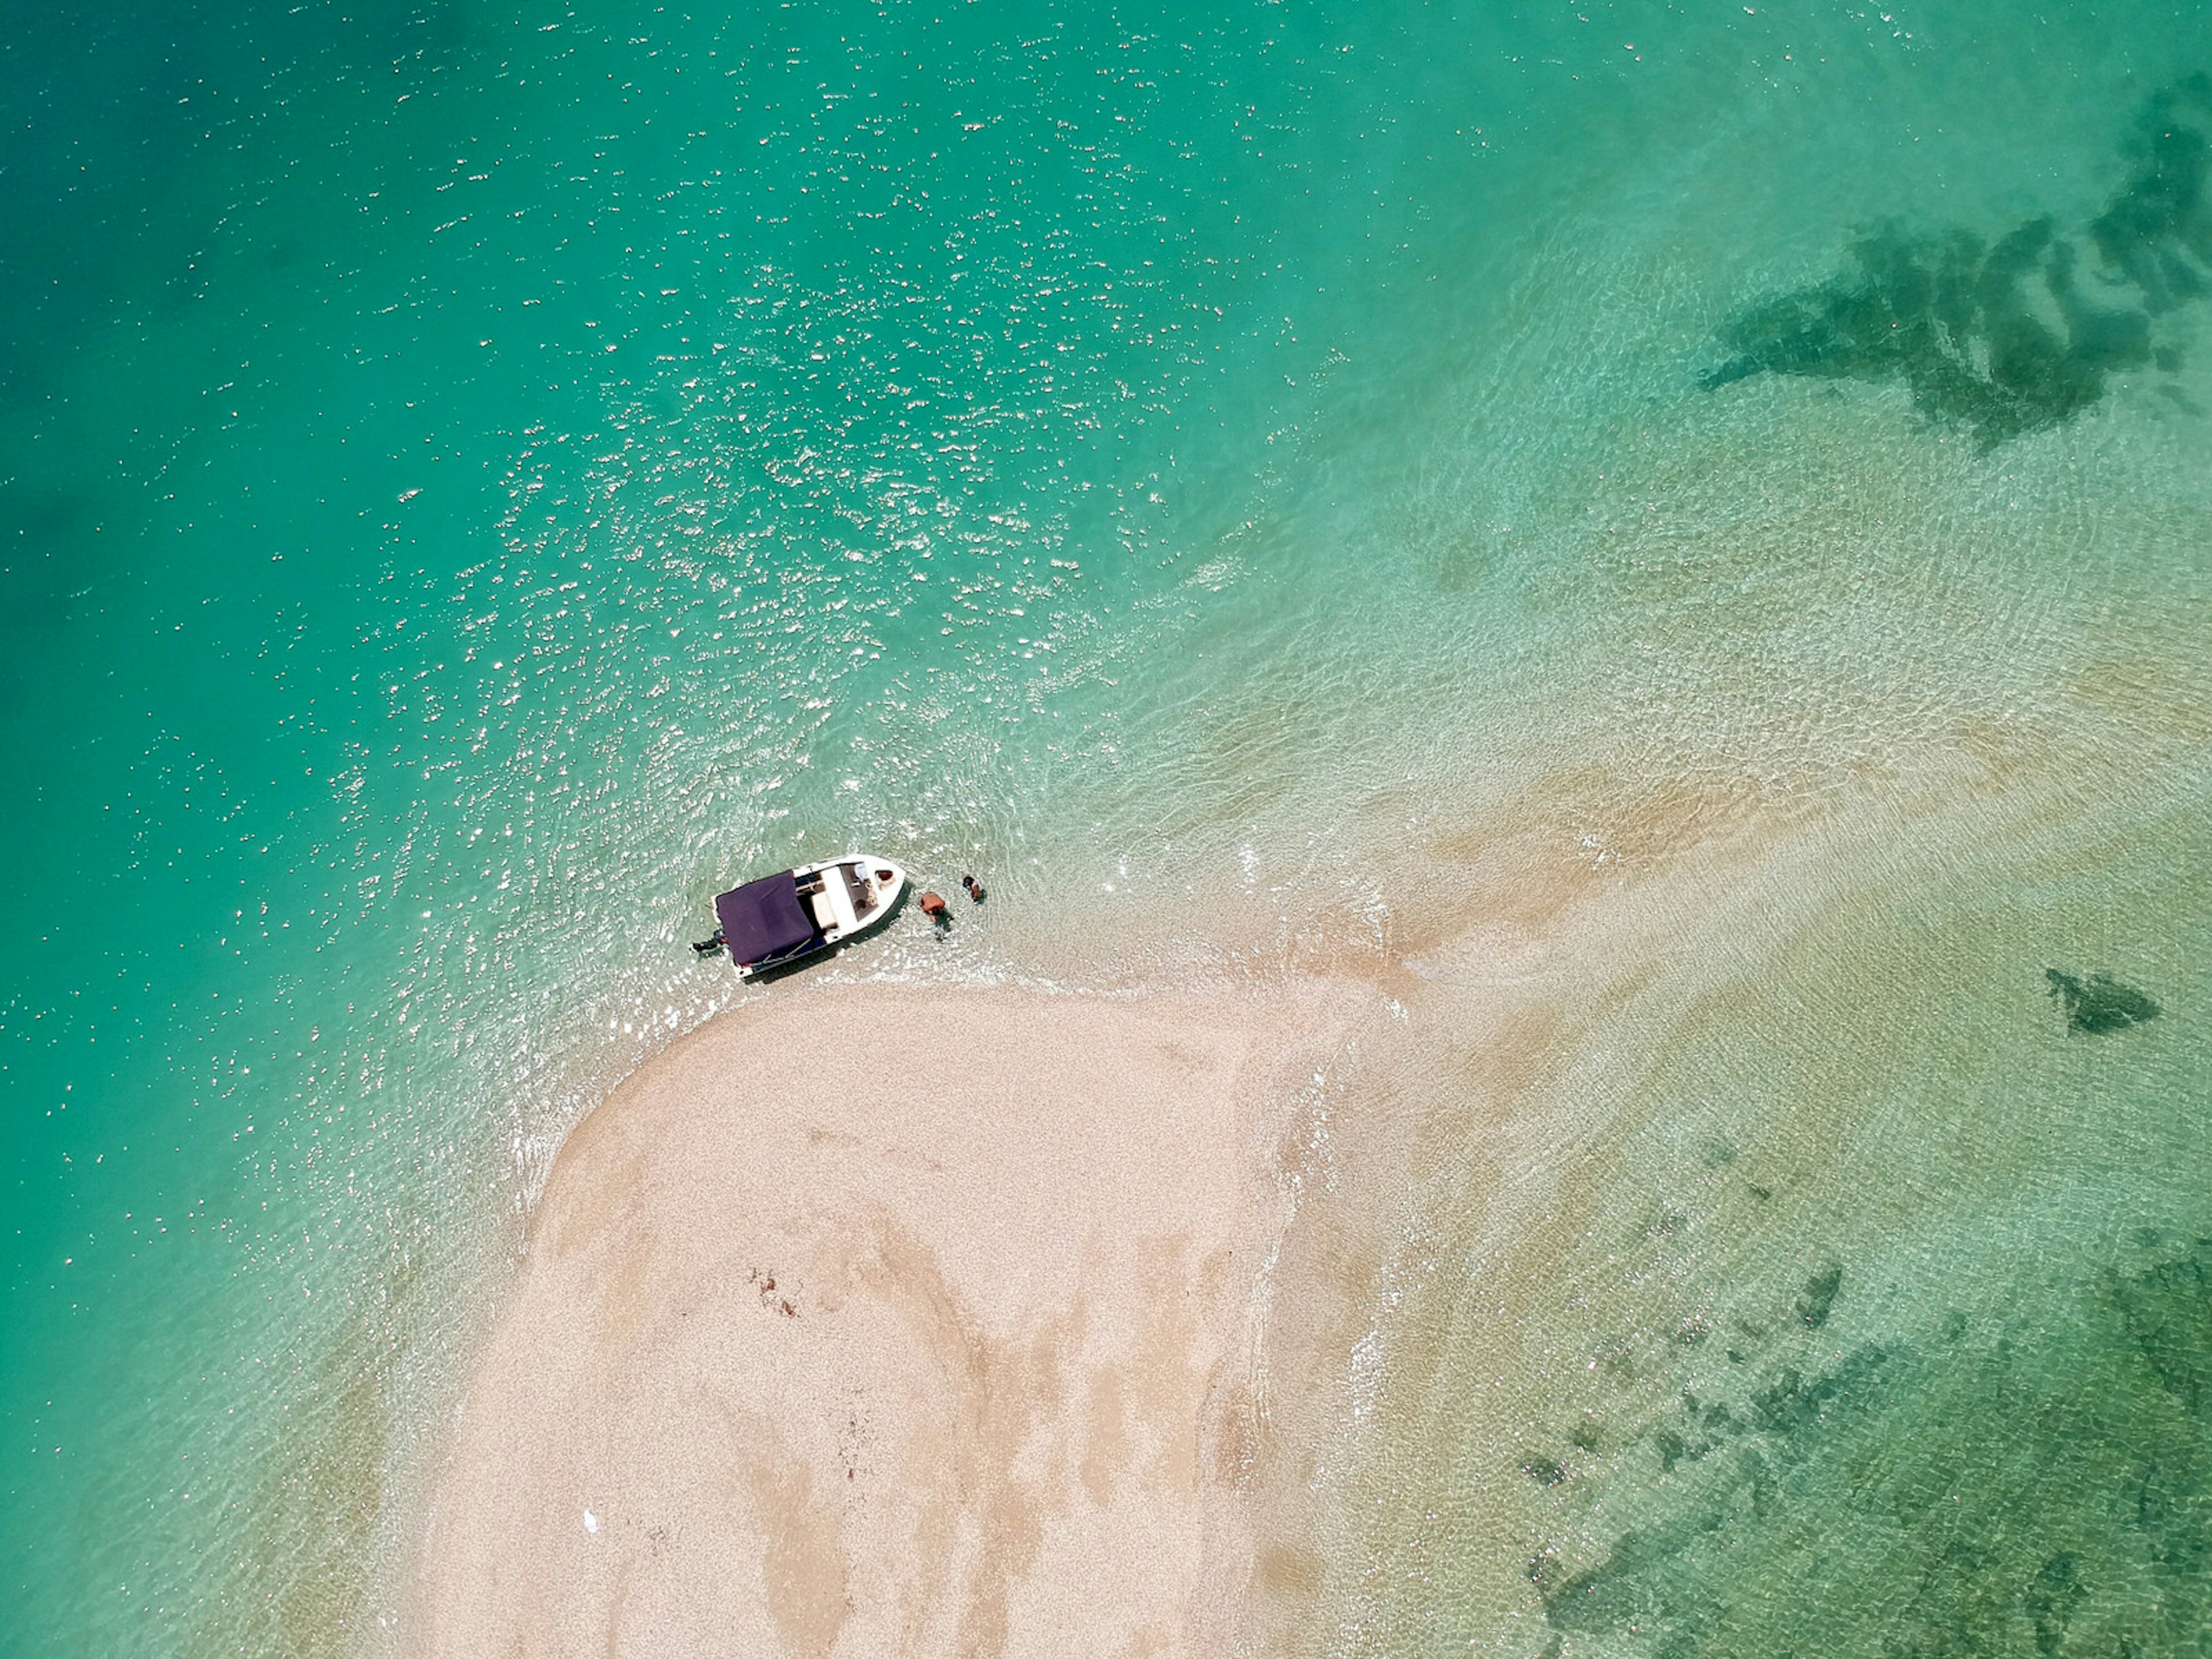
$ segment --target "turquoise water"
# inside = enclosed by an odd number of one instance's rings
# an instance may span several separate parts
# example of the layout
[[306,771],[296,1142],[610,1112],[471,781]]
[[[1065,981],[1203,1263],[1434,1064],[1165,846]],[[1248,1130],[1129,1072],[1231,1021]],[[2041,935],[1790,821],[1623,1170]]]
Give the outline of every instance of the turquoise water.
[[[614,1079],[733,995],[683,946],[730,877],[853,842],[994,890],[947,944],[897,931],[860,966],[904,974],[1117,984],[1331,968],[1374,977],[1397,1007],[1344,1057],[1279,1296],[1286,1322],[1260,1613],[1285,1651],[2195,1653],[2212,1545],[2206,1058],[2212,499],[2208,19],[2162,7],[1666,8],[780,6],[734,15],[457,5],[182,6],[19,17],[1,57],[0,540],[9,929],[0,948],[9,1228],[0,1375],[8,1652],[341,1652],[382,1646],[422,1449],[520,1215],[562,1133]],[[2071,1022],[2053,969],[2106,1000],[2154,1017]]]

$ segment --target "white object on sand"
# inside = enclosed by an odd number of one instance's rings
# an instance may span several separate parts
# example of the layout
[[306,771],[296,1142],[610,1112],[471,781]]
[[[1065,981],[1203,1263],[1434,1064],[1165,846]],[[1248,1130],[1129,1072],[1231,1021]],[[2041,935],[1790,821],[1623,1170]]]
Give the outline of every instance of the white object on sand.
[[599,1528],[598,1518],[587,1507],[583,1511],[583,1525],[586,1534],[596,1534]]

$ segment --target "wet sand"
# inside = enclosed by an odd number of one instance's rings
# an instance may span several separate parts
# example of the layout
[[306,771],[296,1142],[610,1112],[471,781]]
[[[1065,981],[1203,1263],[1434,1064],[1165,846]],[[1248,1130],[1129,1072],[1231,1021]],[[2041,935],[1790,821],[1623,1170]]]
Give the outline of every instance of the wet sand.
[[487,1340],[454,1428],[423,1547],[410,1646],[424,1654],[1196,1654],[1231,1650],[1253,1571],[1246,1489],[1264,1414],[1266,1263],[1285,1222],[1303,1126],[1298,1093],[1347,1030],[1354,1000],[1320,990],[1254,1001],[1192,996],[1130,1000],[821,983],[790,988],[706,1025],[628,1081],[570,1137],[532,1221],[526,1260]]

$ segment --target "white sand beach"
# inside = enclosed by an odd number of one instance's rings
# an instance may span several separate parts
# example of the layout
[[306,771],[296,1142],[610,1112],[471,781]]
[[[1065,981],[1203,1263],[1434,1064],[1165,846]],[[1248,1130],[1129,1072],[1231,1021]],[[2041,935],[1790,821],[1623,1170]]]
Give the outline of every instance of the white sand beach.
[[409,1645],[425,1655],[1172,1655],[1229,1651],[1253,1575],[1247,1498],[1265,1346],[1257,1291],[1288,1211],[1285,1176],[1301,1139],[1297,1094],[1340,1039],[1356,1004],[1339,993],[1135,1000],[824,983],[792,986],[702,1028],[622,1085],[570,1137],[531,1223],[527,1257],[480,1355],[448,1449],[422,1550]]

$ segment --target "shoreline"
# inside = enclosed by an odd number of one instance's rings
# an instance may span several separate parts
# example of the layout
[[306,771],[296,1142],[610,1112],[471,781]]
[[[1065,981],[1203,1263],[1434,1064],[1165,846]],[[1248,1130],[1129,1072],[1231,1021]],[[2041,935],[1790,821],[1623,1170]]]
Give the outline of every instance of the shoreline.
[[1109,997],[997,988],[813,984],[712,1018],[630,1076],[568,1136],[529,1224],[526,1257],[491,1321],[436,1468],[412,1570],[404,1650],[434,1656],[741,1645],[762,1652],[1194,1652],[1233,1647],[1254,1566],[1251,1497],[1267,1368],[1263,1279],[1310,1151],[1298,1104],[1373,991],[1316,981],[1249,996],[1210,991]]

